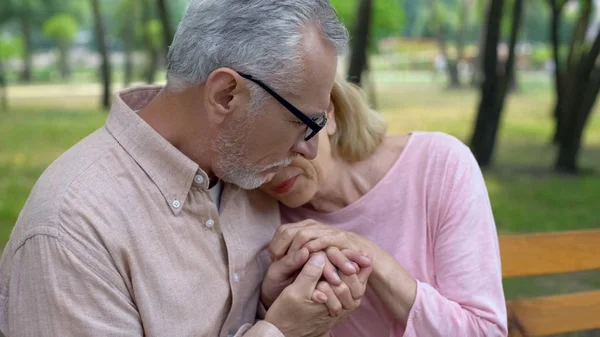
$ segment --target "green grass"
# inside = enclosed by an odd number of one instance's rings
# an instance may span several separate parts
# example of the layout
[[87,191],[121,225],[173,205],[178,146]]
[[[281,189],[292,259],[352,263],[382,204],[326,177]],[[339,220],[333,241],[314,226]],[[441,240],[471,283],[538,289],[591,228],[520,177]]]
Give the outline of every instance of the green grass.
[[64,151],[91,132],[103,124],[107,115],[103,112],[91,110],[85,111],[68,110],[57,108],[16,108],[6,113],[0,113],[0,246],[4,246],[21,209],[33,185],[44,169]]
[[[494,211],[499,233],[567,230],[599,227],[600,173],[600,107],[596,108],[585,134],[583,150],[580,157],[581,166],[597,172],[581,177],[570,177],[553,174],[551,168],[556,154],[554,147],[549,144],[553,126],[550,114],[553,103],[550,81],[541,73],[522,75],[522,91],[510,97],[506,107],[499,136],[493,169],[484,173]],[[84,90],[78,87],[48,87],[34,86],[11,89],[16,98],[11,100],[12,110],[0,115],[0,246],[4,245],[32,186],[45,167],[70,146],[103,124],[106,114],[93,108],[99,102],[93,86]],[[447,91],[443,89],[442,78],[433,81],[429,73],[383,73],[375,75],[376,102],[390,124],[390,133],[402,133],[415,130],[448,132],[467,142],[472,127],[479,95],[470,89]],[[533,296],[600,288],[600,272],[588,272],[576,274],[505,280],[505,290],[509,298]],[[75,98],[68,95],[75,89],[82,90]]]

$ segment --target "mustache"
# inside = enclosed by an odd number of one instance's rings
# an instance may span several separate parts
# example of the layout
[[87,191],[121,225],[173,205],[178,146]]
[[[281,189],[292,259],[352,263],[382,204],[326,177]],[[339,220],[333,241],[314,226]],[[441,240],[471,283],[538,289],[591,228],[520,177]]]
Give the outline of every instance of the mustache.
[[287,158],[278,162],[271,164],[263,168],[263,170],[267,170],[273,168],[286,167],[290,165],[294,159],[296,157],[291,157]]

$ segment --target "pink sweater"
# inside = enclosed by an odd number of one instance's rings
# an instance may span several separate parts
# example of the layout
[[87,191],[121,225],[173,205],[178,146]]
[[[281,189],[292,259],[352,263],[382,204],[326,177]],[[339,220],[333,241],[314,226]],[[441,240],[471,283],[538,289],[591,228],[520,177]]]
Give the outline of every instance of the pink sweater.
[[380,182],[362,198],[346,208],[330,213],[319,213],[303,208],[291,209],[281,206],[283,223],[294,222],[309,218],[367,237],[393,256],[418,282],[417,295],[406,326],[397,321],[369,288],[360,307],[345,321],[338,324],[332,332],[337,337],[477,337],[507,336],[507,319],[501,279],[501,269],[497,234],[488,195],[481,172],[469,149],[453,137],[439,133],[414,133],[399,158]]

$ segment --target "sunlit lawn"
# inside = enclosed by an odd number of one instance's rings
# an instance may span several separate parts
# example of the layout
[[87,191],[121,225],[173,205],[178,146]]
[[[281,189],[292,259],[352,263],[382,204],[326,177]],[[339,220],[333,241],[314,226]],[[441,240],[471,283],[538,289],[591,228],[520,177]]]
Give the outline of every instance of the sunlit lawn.
[[[512,96],[508,102],[500,133],[494,169],[484,172],[500,233],[517,232],[530,232],[600,227],[600,175],[600,107],[596,111],[586,131],[585,146],[581,156],[581,166],[597,171],[582,177],[557,176],[550,171],[556,151],[549,143],[553,128],[550,112],[553,104],[549,80],[541,74],[522,75],[522,91]],[[75,85],[58,88],[42,87],[17,88],[13,90],[12,110],[0,115],[0,246],[4,245],[32,186],[45,167],[70,146],[103,124],[106,114],[94,108],[97,102],[95,86],[84,87]],[[445,91],[439,79],[433,82],[429,74],[386,73],[375,76],[378,109],[387,117],[391,133],[401,133],[413,130],[448,132],[467,142],[471,130],[478,96],[474,90]],[[599,273],[582,273],[576,275],[510,280],[505,283],[508,297],[513,297],[572,291],[600,287]],[[70,97],[74,92],[78,97]]]

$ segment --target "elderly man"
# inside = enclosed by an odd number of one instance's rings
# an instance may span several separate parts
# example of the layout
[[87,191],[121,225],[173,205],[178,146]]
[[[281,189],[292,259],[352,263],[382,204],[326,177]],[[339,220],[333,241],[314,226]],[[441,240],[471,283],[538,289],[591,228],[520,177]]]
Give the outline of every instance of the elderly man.
[[[11,336],[324,336],[339,317],[330,316],[326,296],[315,289],[329,260],[322,252],[309,257],[307,249],[270,266],[267,246],[280,222],[275,202],[256,192],[246,192],[261,185],[298,155],[313,159],[317,151],[317,133],[324,127],[339,56],[347,46],[347,33],[327,0],[192,0],[180,25],[168,56],[168,86],[129,89],[117,94],[106,125],[66,152],[44,172],[31,193],[5,249],[0,266],[0,331]],[[347,278],[335,294],[342,300],[350,294],[355,301],[363,294],[366,273]],[[345,315],[357,305],[356,301],[345,306]],[[261,284],[264,291],[260,305]]]

